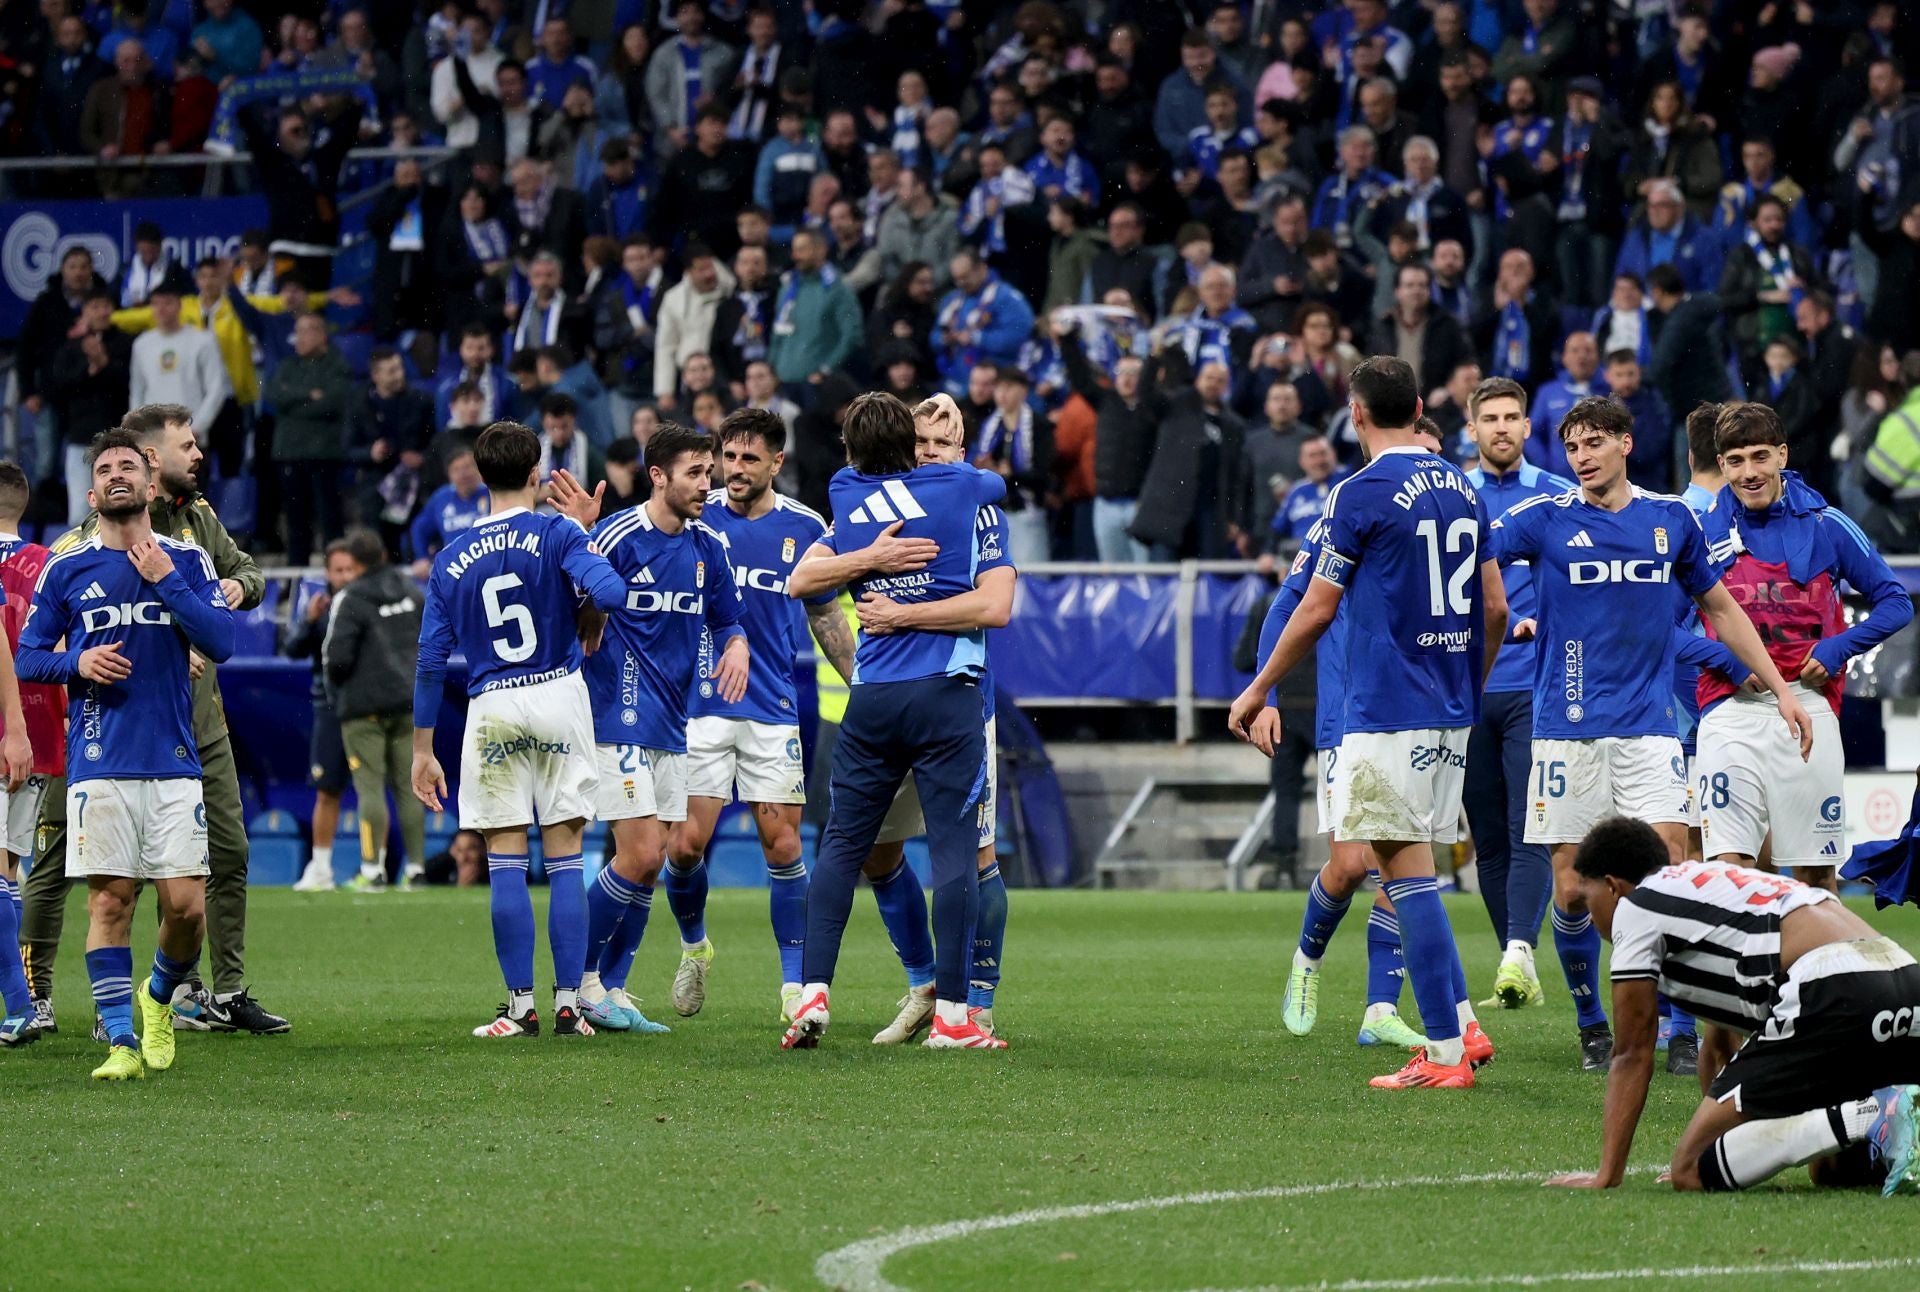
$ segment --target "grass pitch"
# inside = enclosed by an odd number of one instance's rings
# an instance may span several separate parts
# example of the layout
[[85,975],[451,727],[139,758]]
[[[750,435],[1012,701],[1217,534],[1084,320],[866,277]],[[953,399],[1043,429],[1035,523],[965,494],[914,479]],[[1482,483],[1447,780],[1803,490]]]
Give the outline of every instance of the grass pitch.
[[[307,896],[255,893],[249,956],[261,998],[296,1024],[285,1038],[182,1035],[176,1068],[132,1087],[96,1086],[77,893],[56,988],[62,1033],[0,1058],[8,1166],[0,1187],[0,1286],[34,1288],[818,1288],[822,1255],[896,1230],[1084,1204],[1089,1212],[907,1246],[876,1265],[850,1257],[826,1268],[853,1287],[1121,1290],[1209,1288],[1503,1286],[1580,1280],[1580,1286],[1913,1289],[1920,1262],[1920,1212],[1911,1201],[1812,1191],[1803,1175],[1733,1198],[1676,1197],[1651,1179],[1699,1098],[1692,1080],[1658,1076],[1627,1188],[1603,1196],[1546,1191],[1538,1175],[1596,1165],[1602,1080],[1577,1071],[1572,1013],[1549,948],[1540,957],[1552,1004],[1486,1019],[1501,1054],[1474,1092],[1374,1092],[1364,1082],[1397,1059],[1353,1044],[1363,997],[1363,911],[1357,906],[1331,949],[1318,1031],[1299,1040],[1280,1029],[1276,1005],[1301,906],[1298,895],[1014,893],[999,1023],[1014,1047],[1001,1055],[876,1049],[868,1037],[891,1018],[901,979],[866,895],[859,896],[827,1041],[813,1053],[777,1049],[777,969],[762,893],[715,892],[709,923],[719,953],[704,1014],[682,1021],[666,1005],[678,938],[661,900],[632,982],[673,1035],[487,1043],[467,1036],[501,997],[484,892]],[[1498,951],[1477,899],[1449,899],[1477,995],[1488,990]],[[1099,1215],[1100,1205],[1188,1193],[1267,1193]],[[1920,913],[1869,915],[1909,947],[1920,948]],[[151,956],[150,920],[141,916],[135,964]]]

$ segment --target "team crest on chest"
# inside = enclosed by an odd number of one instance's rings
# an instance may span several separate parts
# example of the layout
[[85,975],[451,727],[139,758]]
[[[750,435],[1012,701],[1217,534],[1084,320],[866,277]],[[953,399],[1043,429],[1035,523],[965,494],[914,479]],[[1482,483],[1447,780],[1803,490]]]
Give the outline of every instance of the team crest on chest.
[[704,576],[705,568],[704,561],[698,561],[695,566],[696,584],[697,588],[704,588]]
[[1657,526],[1653,531],[1655,549],[1657,554],[1664,555],[1668,553],[1669,547],[1667,529]]
[[782,552],[782,562],[789,563],[794,561],[796,553],[796,540],[790,536],[783,539]]

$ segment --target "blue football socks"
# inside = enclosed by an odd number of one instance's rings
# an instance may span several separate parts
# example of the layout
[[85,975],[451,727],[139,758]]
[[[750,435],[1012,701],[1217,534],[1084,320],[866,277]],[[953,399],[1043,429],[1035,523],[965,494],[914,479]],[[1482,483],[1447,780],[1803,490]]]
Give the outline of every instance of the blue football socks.
[[1397,1008],[1405,976],[1405,967],[1398,916],[1392,911],[1376,906],[1369,913],[1367,924],[1367,1005],[1386,1004]]
[[709,890],[709,877],[705,859],[701,857],[686,865],[669,859],[666,866],[664,882],[669,904],[680,930],[682,942],[688,946],[696,946],[706,939],[704,916]]
[[967,1002],[970,1007],[992,1009],[1001,972],[1001,959],[1007,916],[1007,891],[999,866],[996,861],[987,870],[979,872],[979,895]]
[[577,853],[567,856],[550,856],[544,861],[550,887],[548,919],[548,935],[554,970],[554,984],[557,991],[577,991],[583,973],[587,951],[588,927],[587,897],[583,879],[583,855]]
[[1351,898],[1334,899],[1329,896],[1317,874],[1309,890],[1298,947],[1300,954],[1308,960],[1316,963],[1324,956],[1327,945],[1350,906]]
[[768,863],[770,919],[779,954],[783,984],[802,982],[806,919],[805,908],[809,874],[803,861],[797,860],[788,864]]
[[1555,905],[1551,914],[1556,948],[1570,992],[1576,1005],[1578,1026],[1583,1028],[1603,1024],[1607,1021],[1599,995],[1599,974],[1600,936],[1587,913],[1571,914]]
[[111,1045],[138,1048],[139,1042],[133,1026],[132,985],[132,954],[129,946],[97,948],[84,953],[95,1003]]
[[528,883],[529,858],[527,854],[490,853],[488,857],[490,876],[490,905],[496,956],[510,994],[531,996],[534,981],[533,962],[535,936],[535,923]]
[[1433,876],[1385,880],[1383,885],[1398,914],[1407,975],[1411,978],[1424,1029],[1430,1041],[1440,1043],[1429,1051],[1436,1062],[1458,1062],[1445,1056],[1448,1049],[1457,1052],[1462,1031],[1459,1019],[1458,959],[1449,922]]
[[924,987],[933,983],[935,954],[929,926],[927,905],[924,892],[918,878],[904,860],[888,875],[870,880],[883,925],[907,975],[910,988]]

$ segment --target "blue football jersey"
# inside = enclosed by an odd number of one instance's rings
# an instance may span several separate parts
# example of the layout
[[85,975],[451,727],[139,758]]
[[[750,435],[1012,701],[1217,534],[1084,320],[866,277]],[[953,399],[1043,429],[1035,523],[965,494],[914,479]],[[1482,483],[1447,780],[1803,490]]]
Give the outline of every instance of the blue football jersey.
[[481,519],[454,539],[434,559],[428,583],[416,672],[415,725],[426,729],[436,725],[445,666],[456,648],[465,654],[469,669],[468,695],[561,678],[580,669],[583,657],[578,641],[576,584],[604,611],[619,605],[624,591],[616,574],[593,548],[580,524],[565,516],[531,512],[518,507]]
[[[1549,472],[1524,459],[1505,475],[1491,474],[1481,467],[1466,472],[1490,516],[1498,517],[1525,500],[1545,494],[1559,494],[1576,487],[1574,482]],[[1515,641],[1511,637],[1502,645],[1484,688],[1487,693],[1532,691],[1535,673],[1535,639]],[[1537,606],[1530,566],[1522,559],[1503,567],[1503,584],[1509,607],[1509,631],[1522,620],[1535,617]]]
[[609,618],[600,648],[588,658],[586,678],[593,704],[596,743],[637,745],[669,752],[685,752],[689,704],[693,698],[712,699],[716,687],[709,671],[701,669],[703,639],[710,632],[721,647],[741,632],[742,601],[720,535],[699,520],[670,535],[657,527],[644,506],[615,514],[595,527],[594,540],[624,584],[624,603]]
[[[1348,600],[1343,596],[1328,627],[1315,646],[1316,682],[1315,729],[1314,745],[1317,750],[1337,749],[1341,740],[1346,687]],[[1262,666],[1271,655],[1292,614],[1307,591],[1327,530],[1324,519],[1312,523],[1264,619],[1259,640],[1259,659]]]
[[1533,734],[1536,738],[1563,739],[1676,735],[1673,636],[1676,591],[1694,598],[1720,581],[1697,518],[1680,498],[1634,490],[1633,501],[1617,513],[1586,503],[1578,489],[1524,502],[1501,517],[1493,528],[1493,549],[1500,562],[1530,560],[1538,602]]
[[[193,709],[188,657],[190,647],[217,664],[233,651],[233,622],[208,555],[198,546],[155,535],[175,569],[158,583],[147,583],[124,551],[105,547],[98,535],[51,559],[43,569],[20,640],[16,666],[20,680],[69,685],[67,780],[197,778],[201,770],[193,729]],[[115,643],[132,667],[131,676],[110,686],[82,679],[77,670],[82,651]]]
[[[924,570],[896,575],[877,575],[856,581],[850,590],[856,600],[872,591],[902,602],[937,601],[963,594],[973,589],[979,560],[974,533],[980,507],[1003,502],[1007,486],[1001,476],[958,463],[921,466],[910,474],[871,476],[846,467],[835,474],[829,487],[835,523],[820,542],[837,554],[865,549],[896,521],[903,522],[900,537],[934,539],[939,553]],[[852,685],[905,681],[928,677],[984,674],[986,653],[984,630],[961,633],[916,631],[878,636],[859,636]]]
[[1484,657],[1480,565],[1488,557],[1486,512],[1463,472],[1440,457],[1416,446],[1387,448],[1329,495],[1324,536],[1314,575],[1344,588],[1349,607],[1346,677],[1360,682],[1347,690],[1341,733],[1463,728],[1477,721]]
[[[975,520],[975,578],[992,569],[1004,567],[1013,568],[1010,550],[1010,539],[1004,511],[997,504],[980,507]],[[991,650],[989,646],[983,667],[981,682],[985,716],[990,722],[995,716],[995,695],[991,664]]]
[[[745,631],[751,658],[748,688],[740,703],[728,704],[713,687],[696,688],[689,711],[693,717],[714,716],[785,725],[799,721],[794,662],[801,645],[808,641],[804,609],[787,596],[787,580],[798,561],[828,528],[823,518],[795,500],[776,494],[773,510],[754,520],[731,509],[723,489],[710,493],[700,522],[718,536],[741,599],[740,627]],[[702,634],[699,677],[710,678],[718,661],[719,651],[710,632]],[[836,595],[830,592],[807,601],[809,605],[830,604]]]

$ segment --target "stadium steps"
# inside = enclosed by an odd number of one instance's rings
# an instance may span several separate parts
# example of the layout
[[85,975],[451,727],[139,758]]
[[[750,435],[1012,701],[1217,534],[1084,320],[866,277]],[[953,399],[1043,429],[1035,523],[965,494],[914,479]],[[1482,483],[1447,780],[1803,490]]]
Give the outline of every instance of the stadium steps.
[[[1238,886],[1230,864],[1269,792],[1265,783],[1191,776],[1152,776],[1145,779],[1111,829],[1095,861],[1096,882],[1099,887],[1213,889]],[[1244,876],[1244,856],[1238,870]]]

